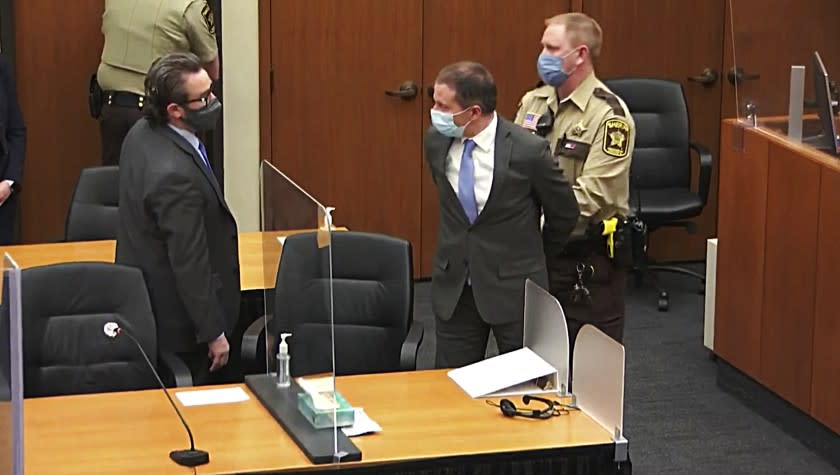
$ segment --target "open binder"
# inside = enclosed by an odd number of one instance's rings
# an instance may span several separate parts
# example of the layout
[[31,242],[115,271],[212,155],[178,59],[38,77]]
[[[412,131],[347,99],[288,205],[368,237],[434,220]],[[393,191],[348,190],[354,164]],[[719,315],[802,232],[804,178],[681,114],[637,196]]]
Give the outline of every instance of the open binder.
[[529,279],[525,283],[525,302],[524,311],[523,348],[450,371],[447,375],[472,398],[510,396],[514,395],[551,393],[564,395],[568,393],[569,379],[569,338],[565,316],[560,304],[551,294]]

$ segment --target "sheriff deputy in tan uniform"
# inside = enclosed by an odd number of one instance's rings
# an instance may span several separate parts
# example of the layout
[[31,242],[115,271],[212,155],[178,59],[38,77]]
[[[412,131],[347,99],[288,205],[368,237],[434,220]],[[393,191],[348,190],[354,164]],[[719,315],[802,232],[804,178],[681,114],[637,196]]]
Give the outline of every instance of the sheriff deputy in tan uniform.
[[547,252],[551,293],[560,300],[566,314],[572,348],[581,325],[591,323],[618,341],[622,341],[624,328],[626,268],[616,263],[614,244],[604,232],[623,218],[629,216],[629,173],[635,135],[635,125],[626,105],[595,76],[593,62],[600,52],[602,32],[596,21],[582,13],[566,13],[548,19],[542,39],[543,50],[538,59],[538,70],[544,85],[529,92],[522,98],[515,122],[546,138],[565,176],[572,184],[581,212],[580,220],[569,241],[561,252]]
[[103,165],[118,165],[123,140],[128,131],[142,115],[144,96],[144,80],[152,61],[170,52],[191,52],[197,55],[212,79],[217,81],[219,74],[219,63],[213,14],[207,0],[106,0],[102,24],[104,46],[96,79],[103,92],[103,104],[100,119]]

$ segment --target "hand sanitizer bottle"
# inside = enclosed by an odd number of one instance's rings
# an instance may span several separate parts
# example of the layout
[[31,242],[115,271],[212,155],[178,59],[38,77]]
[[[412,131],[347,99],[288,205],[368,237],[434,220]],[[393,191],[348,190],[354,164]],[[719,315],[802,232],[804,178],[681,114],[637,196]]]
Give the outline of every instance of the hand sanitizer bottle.
[[277,386],[283,388],[290,387],[291,382],[290,373],[290,356],[288,352],[288,347],[285,339],[293,335],[290,333],[281,333],[281,342],[279,345],[278,352],[276,357],[277,361]]

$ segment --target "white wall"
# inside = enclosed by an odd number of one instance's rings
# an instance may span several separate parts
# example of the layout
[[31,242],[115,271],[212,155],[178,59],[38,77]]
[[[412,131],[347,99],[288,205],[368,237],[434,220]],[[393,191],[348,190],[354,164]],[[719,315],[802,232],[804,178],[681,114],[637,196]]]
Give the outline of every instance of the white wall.
[[240,231],[255,231],[259,229],[259,72],[258,0],[225,0],[222,10],[223,39],[222,56],[224,111],[224,147],[225,193],[226,199],[237,220]]

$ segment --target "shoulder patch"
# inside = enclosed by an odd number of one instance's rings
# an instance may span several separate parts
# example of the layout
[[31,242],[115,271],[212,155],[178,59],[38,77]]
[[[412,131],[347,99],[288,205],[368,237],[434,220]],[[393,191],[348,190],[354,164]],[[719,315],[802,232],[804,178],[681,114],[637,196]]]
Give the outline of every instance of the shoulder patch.
[[216,31],[215,30],[215,23],[214,16],[209,3],[205,0],[205,2],[201,9],[201,13],[209,32],[215,35]]
[[602,88],[599,87],[594,89],[593,94],[596,97],[605,101],[611,108],[614,114],[621,117],[625,117],[625,113],[623,108],[619,100],[613,93]]
[[619,158],[627,156],[629,149],[629,142],[630,128],[625,120],[618,118],[607,119],[604,126],[603,150],[607,155]]

